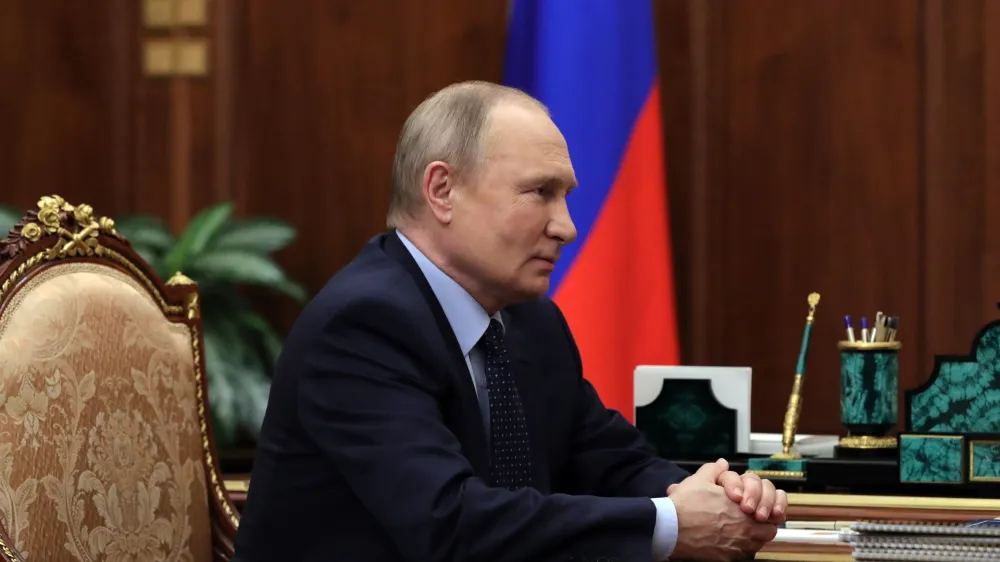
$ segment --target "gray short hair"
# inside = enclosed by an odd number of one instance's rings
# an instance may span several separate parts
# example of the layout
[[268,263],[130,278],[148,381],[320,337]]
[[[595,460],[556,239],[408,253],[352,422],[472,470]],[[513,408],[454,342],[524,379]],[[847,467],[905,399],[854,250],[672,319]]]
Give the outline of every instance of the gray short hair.
[[485,81],[468,81],[450,85],[432,94],[416,107],[404,123],[397,145],[392,170],[392,188],[387,221],[388,227],[396,227],[405,217],[412,216],[421,201],[420,185],[425,168],[432,162],[440,160],[451,164],[459,175],[474,174],[482,159],[485,137],[491,110],[502,101],[521,101],[529,103],[548,113],[547,109],[536,99],[517,89]]

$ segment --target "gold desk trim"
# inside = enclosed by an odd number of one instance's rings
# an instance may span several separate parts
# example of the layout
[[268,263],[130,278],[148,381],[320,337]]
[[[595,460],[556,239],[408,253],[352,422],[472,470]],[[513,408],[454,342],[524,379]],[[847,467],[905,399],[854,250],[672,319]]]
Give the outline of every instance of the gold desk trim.
[[1000,499],[933,497],[903,496],[888,496],[837,494],[796,493],[787,493],[789,506],[818,507],[878,508],[936,509],[941,510],[976,510],[1000,512]]
[[224,486],[227,491],[232,492],[247,492],[249,487],[249,479],[225,479],[224,482]]
[[815,562],[853,562],[854,558],[851,554],[804,553],[786,552],[766,552],[762,551],[756,553],[754,560],[769,561]]

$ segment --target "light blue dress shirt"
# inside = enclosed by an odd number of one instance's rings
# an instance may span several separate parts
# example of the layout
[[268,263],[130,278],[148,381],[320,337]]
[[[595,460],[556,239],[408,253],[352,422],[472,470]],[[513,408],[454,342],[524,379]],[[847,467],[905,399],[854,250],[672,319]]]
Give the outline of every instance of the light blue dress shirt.
[[[473,297],[455,281],[434,264],[398,230],[397,235],[413,257],[440,304],[454,332],[474,383],[486,431],[489,436],[489,409],[483,355],[477,344],[488,328],[491,317]],[[675,506],[668,497],[651,498],[656,510],[652,548],[652,560],[657,561],[667,560],[676,544],[678,526]],[[491,315],[503,325],[499,312]]]

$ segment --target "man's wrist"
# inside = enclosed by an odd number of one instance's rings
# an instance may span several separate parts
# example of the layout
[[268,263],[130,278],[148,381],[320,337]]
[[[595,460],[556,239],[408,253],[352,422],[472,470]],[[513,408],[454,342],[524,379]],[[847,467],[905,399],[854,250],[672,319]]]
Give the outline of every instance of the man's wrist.
[[656,520],[654,526],[652,545],[652,559],[656,562],[667,560],[672,553],[677,543],[678,527],[676,508],[672,500],[668,497],[650,498],[656,509]]

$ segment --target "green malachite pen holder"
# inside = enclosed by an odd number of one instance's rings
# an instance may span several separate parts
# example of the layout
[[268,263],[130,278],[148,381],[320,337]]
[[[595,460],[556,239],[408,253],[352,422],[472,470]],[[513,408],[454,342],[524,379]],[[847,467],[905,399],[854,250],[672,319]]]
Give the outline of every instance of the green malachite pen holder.
[[890,434],[898,421],[898,354],[902,342],[856,342],[842,341],[837,344],[840,351],[841,373],[841,420],[849,434],[840,440],[838,455],[844,454],[852,456],[879,456],[883,453],[894,455],[897,444],[896,438]]

